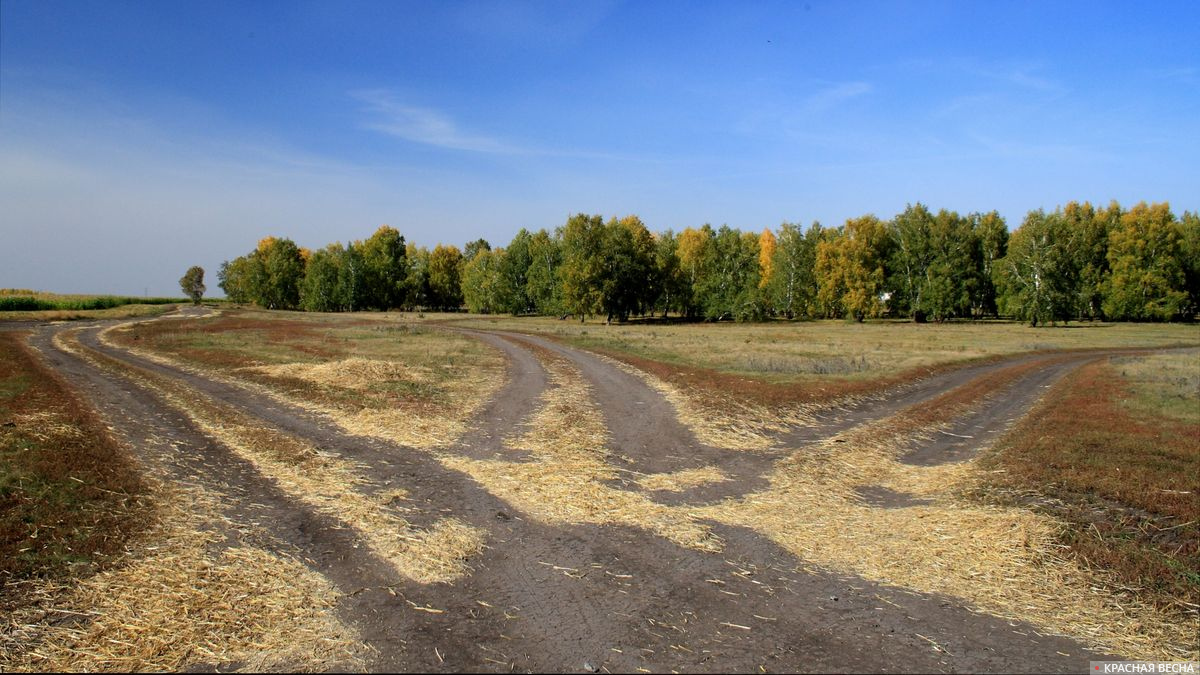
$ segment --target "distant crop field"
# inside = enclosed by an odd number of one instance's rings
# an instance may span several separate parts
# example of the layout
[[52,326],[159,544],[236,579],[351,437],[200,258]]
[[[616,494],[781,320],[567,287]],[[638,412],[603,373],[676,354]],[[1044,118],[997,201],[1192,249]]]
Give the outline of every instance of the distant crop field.
[[82,310],[104,310],[131,304],[152,305],[175,304],[187,301],[181,298],[117,296],[109,295],[64,295],[20,289],[0,289],[0,311]]
[[160,314],[171,310],[175,305],[189,302],[181,298],[70,294],[57,294],[25,289],[0,289],[0,320],[55,320],[128,318]]

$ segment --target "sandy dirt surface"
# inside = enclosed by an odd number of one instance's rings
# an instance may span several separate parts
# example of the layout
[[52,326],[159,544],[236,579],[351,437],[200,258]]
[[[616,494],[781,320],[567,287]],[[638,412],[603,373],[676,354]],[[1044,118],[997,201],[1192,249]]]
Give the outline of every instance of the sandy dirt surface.
[[[221,493],[229,518],[254,522],[271,535],[255,544],[284,550],[330,580],[343,595],[338,612],[368,646],[368,669],[393,671],[714,672],[844,671],[873,672],[1080,672],[1093,660],[1116,658],[1087,650],[1080,642],[970,609],[955,598],[911,591],[829,571],[816,570],[754,530],[707,523],[725,545],[718,553],[687,549],[639,527],[541,523],[498,497],[466,474],[449,468],[432,453],[343,432],[319,414],[281,403],[260,393],[136,356],[101,342],[97,323],[77,333],[83,348],[172,379],[363,468],[363,493],[405,490],[410,508],[405,517],[420,527],[450,514],[485,533],[485,549],[469,561],[470,573],[452,583],[422,584],[399,578],[337,518],[312,510],[138,382],[56,346],[54,336],[77,325],[37,326],[30,343],[96,407],[118,438],[163,476]],[[630,479],[610,480],[610,487],[646,493],[653,501],[673,505],[701,505],[760,489],[779,459],[796,449],[896,413],[1005,368],[1034,363],[1003,396],[993,397],[903,459],[926,466],[969,457],[1028,411],[1047,387],[1071,369],[1103,355],[1027,356],[947,372],[875,399],[824,413],[814,425],[780,434],[771,451],[731,451],[704,445],[678,420],[672,405],[646,382],[600,357],[536,336],[463,330],[501,351],[509,362],[507,382],[450,452],[477,459],[514,452],[503,445],[537,409],[537,400],[551,385],[542,356],[549,353],[568,360],[588,382],[609,433],[609,458],[627,476],[718,466],[728,479],[680,491],[646,490]],[[863,501],[885,509],[921,502],[888,488],[862,488]],[[239,664],[196,663],[198,669],[225,668]]]

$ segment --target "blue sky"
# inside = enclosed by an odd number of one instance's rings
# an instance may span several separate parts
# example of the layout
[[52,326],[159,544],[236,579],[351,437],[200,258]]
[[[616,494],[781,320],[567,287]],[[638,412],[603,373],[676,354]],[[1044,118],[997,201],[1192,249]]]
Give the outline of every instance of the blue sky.
[[787,222],[835,224],[868,212],[888,219],[912,201],[965,212],[998,209],[1015,229],[1026,212],[1075,200],[1170,201],[1176,213],[1200,208],[1200,2],[1180,2],[654,2],[160,2],[3,0],[0,17],[0,285],[68,292],[178,294],[177,280],[190,264],[203,265],[215,296],[217,267],[271,233],[310,247],[365,237],[386,222],[417,244],[462,243],[480,236],[503,246],[520,227],[553,229],[574,212],[640,216],[653,231],[722,223],[755,231]]

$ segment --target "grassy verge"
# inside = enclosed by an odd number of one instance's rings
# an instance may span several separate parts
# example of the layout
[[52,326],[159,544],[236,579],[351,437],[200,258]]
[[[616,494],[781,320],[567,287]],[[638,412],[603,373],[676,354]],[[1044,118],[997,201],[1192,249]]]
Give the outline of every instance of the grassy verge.
[[990,500],[1031,505],[1065,522],[1060,538],[1078,560],[1110,577],[1114,585],[1164,609],[1194,613],[1200,605],[1200,456],[1200,354],[1190,352],[1156,356],[1129,358],[1086,366],[1055,387],[1045,401],[983,460],[1000,478],[998,485],[986,491]]
[[110,436],[95,414],[82,404],[60,379],[31,353],[20,333],[0,332],[0,578],[8,583],[34,577],[82,576],[93,572],[120,551],[133,534],[145,528],[150,517],[148,491],[133,460]]

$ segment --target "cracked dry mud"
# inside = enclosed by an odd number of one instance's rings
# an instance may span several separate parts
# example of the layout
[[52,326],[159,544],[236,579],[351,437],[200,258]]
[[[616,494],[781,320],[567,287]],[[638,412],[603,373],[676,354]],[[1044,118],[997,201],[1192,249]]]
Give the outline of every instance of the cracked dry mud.
[[[381,440],[348,435],[322,416],[243,388],[136,356],[100,342],[96,324],[78,333],[84,348],[169,378],[363,468],[367,491],[399,488],[408,492],[408,519],[421,526],[450,514],[485,533],[486,547],[469,561],[470,573],[450,584],[421,584],[398,578],[389,565],[357,542],[352,529],[298,501],[145,387],[54,346],[54,334],[76,327],[42,326],[33,331],[30,343],[97,408],[119,439],[168,478],[221,493],[229,518],[258,525],[263,539],[255,544],[294,556],[331,581],[343,595],[338,612],[369,647],[368,669],[395,671],[612,671],[749,672],[753,671],[1064,672],[1085,670],[1088,660],[1114,659],[1030,625],[970,610],[960,599],[911,591],[812,567],[755,530],[707,522],[725,546],[717,553],[688,549],[635,526],[541,523],[496,496],[468,475],[448,468],[434,455]],[[501,442],[537,411],[538,397],[552,385],[539,352],[567,359],[586,379],[609,432],[609,459],[627,476],[718,466],[728,479],[678,492],[646,491],[631,479],[609,480],[609,487],[642,492],[661,504],[700,505],[762,489],[776,462],[796,449],[920,404],[1002,368],[1037,362],[1001,397],[992,397],[903,459],[924,466],[966,458],[1030,409],[1047,385],[1098,354],[1028,356],[951,371],[819,419],[815,425],[782,434],[769,451],[730,451],[704,445],[678,420],[670,403],[642,380],[602,358],[536,336],[463,330],[504,353],[509,363],[507,382],[475,420],[474,428],[447,452],[480,459],[504,453],[509,460],[525,461]],[[913,502],[910,495],[866,487],[861,498],[880,508],[902,508]],[[238,665],[197,663],[199,669]]]

